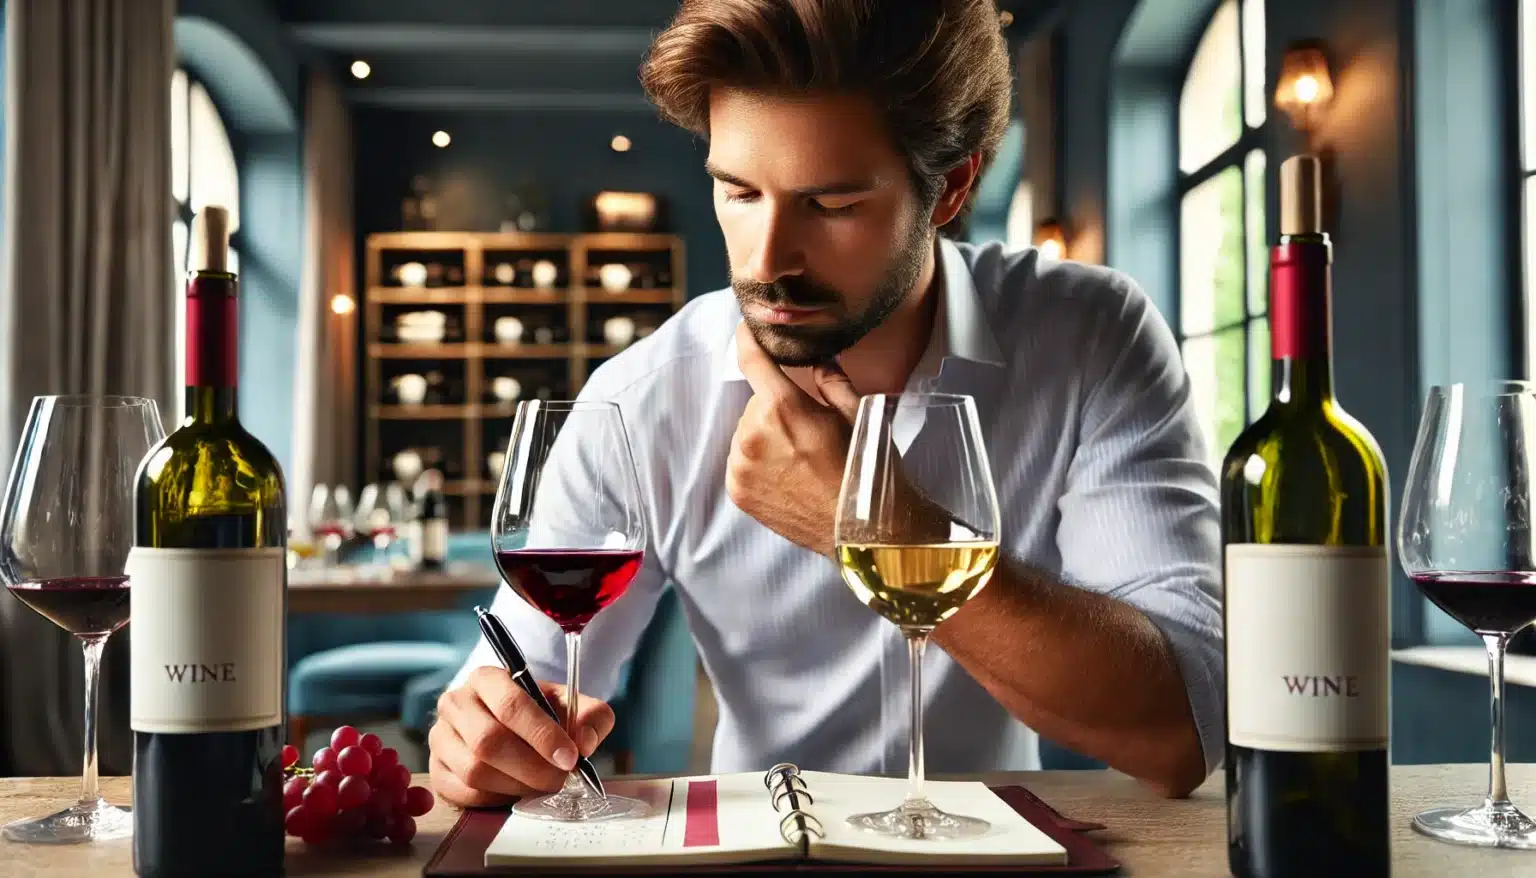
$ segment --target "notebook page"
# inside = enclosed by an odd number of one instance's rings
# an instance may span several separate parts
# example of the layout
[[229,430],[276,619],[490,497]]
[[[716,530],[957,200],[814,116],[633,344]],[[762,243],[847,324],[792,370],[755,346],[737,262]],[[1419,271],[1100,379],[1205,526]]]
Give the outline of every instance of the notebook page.
[[930,840],[889,838],[848,825],[845,819],[852,814],[887,810],[901,803],[908,787],[905,779],[802,772],[815,801],[809,809],[823,825],[827,837],[812,842],[812,859],[881,864],[911,863],[926,858],[957,865],[1004,861],[1017,864],[1067,864],[1067,850],[1025,819],[980,782],[924,782],[925,793],[935,806],[950,813],[980,818],[992,824],[985,834],[968,839]]
[[639,781],[615,781],[605,785],[611,794],[638,797],[652,805],[648,816],[587,823],[569,823],[539,820],[510,815],[486,851],[485,866],[509,866],[584,867],[623,864],[658,866],[671,864],[748,862],[798,856],[798,849],[787,845],[778,833],[778,820],[760,776],[748,774]]

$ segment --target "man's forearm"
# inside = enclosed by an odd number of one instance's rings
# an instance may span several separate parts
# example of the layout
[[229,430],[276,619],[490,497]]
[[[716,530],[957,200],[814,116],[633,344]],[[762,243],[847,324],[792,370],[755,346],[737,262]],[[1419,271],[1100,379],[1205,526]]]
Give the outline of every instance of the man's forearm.
[[935,630],[933,639],[1019,720],[1059,745],[1101,760],[1171,796],[1186,796],[1206,775],[1205,762],[1184,681],[1170,646],[1151,620],[1134,607],[1108,597],[1061,584],[1001,562],[991,582],[973,600]]

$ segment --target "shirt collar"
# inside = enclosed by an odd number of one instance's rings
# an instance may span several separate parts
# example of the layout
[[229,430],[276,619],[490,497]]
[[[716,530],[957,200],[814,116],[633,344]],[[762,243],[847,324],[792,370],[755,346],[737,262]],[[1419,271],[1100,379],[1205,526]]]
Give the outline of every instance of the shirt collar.
[[[988,326],[983,307],[968,265],[953,241],[940,235],[938,258],[940,304],[928,347],[916,370],[920,374],[935,374],[944,360],[952,358],[1000,366],[1004,364],[1001,350]],[[722,357],[720,372],[723,382],[746,381],[740,369],[735,334],[736,321],[732,323]]]

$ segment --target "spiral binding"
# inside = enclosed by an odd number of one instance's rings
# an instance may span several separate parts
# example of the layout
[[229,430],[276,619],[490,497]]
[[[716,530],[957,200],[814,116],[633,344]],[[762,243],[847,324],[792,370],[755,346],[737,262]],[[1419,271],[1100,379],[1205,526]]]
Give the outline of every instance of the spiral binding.
[[790,763],[779,763],[771,768],[764,776],[765,787],[770,791],[775,812],[781,812],[781,803],[787,802],[789,809],[780,820],[779,831],[787,843],[800,845],[803,851],[808,850],[810,835],[823,840],[826,836],[824,827],[816,817],[805,810],[803,806],[812,804],[814,800],[798,767]]

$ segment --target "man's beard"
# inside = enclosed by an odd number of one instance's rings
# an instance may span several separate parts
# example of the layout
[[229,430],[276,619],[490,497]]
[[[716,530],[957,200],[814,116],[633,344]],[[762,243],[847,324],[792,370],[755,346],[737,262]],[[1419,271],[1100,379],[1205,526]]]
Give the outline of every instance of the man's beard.
[[800,275],[787,275],[769,284],[732,276],[731,284],[739,303],[743,306],[743,318],[758,343],[773,361],[782,366],[813,366],[830,362],[839,354],[855,344],[892,314],[912,290],[921,271],[928,241],[925,224],[914,223],[913,234],[887,267],[866,307],[858,314],[847,315],[831,324],[815,325],[788,325],[764,323],[746,313],[745,306],[753,302],[769,306],[822,307],[835,316],[846,311],[845,297],[837,290]]

